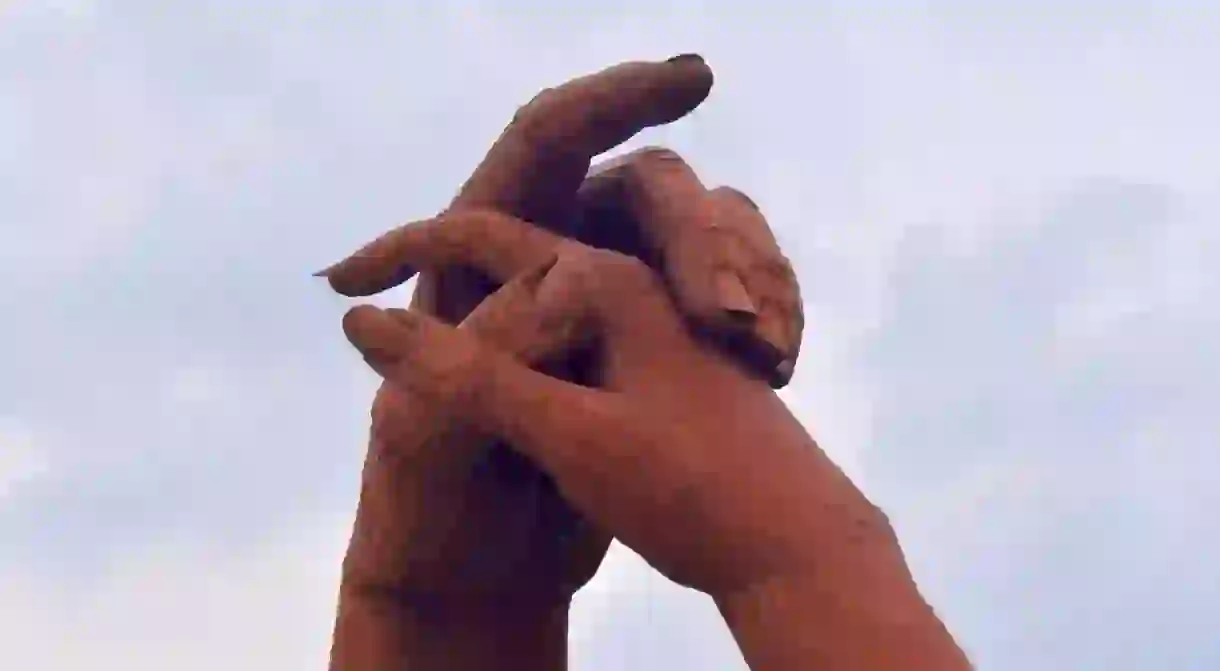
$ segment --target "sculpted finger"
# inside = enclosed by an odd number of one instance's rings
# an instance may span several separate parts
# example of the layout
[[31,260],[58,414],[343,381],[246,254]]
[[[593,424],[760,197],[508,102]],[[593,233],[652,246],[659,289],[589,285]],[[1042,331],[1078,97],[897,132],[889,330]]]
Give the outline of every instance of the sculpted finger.
[[[672,308],[672,301],[658,275],[639,259],[603,249],[591,248],[569,241],[561,249],[533,269],[517,277],[486,298],[457,328],[534,369],[552,371],[549,364],[562,363],[568,355],[585,352],[594,345],[612,350],[596,379],[583,382],[614,391],[625,391],[623,370],[648,370],[655,378],[661,369],[674,365],[674,351],[690,345],[688,329]],[[392,316],[403,312],[391,310]]]
[[[803,327],[797,281],[766,220],[754,202],[739,191],[725,187],[707,191],[689,165],[678,154],[664,148],[646,148],[595,166],[578,193],[586,228],[579,233],[582,240],[598,246],[620,249],[635,246],[646,250],[642,256],[651,266],[663,268],[681,310],[698,325],[727,342],[729,351],[780,389],[792,376]],[[638,228],[639,237],[632,237],[631,228]]]
[[583,201],[616,198],[627,208],[627,213],[640,226],[644,248],[664,266],[684,311],[702,323],[721,329],[736,330],[742,324],[751,324],[756,317],[757,310],[736,271],[733,256],[735,250],[729,248],[713,233],[717,223],[714,210],[706,197],[706,189],[692,168],[676,153],[668,149],[649,147],[600,164],[590,175],[582,189]]
[[804,327],[803,308],[797,279],[789,261],[783,254],[765,218],[755,203],[740,191],[727,187],[719,187],[709,192],[708,198],[713,210],[719,233],[735,252],[731,260],[758,310],[750,341],[759,350],[753,354],[772,371],[769,381],[774,388],[783,388],[791,378],[799,352]]
[[344,331],[372,368],[391,383],[461,410],[463,420],[505,440],[555,476],[563,490],[573,470],[598,462],[625,419],[619,395],[575,385],[539,373],[476,340],[472,333],[448,325],[420,312],[400,311],[393,316],[375,307],[362,305],[349,311],[343,320]]
[[436,218],[409,223],[387,233],[348,257],[317,274],[327,278],[333,289],[346,296],[368,296],[404,283],[419,271],[439,271],[454,267],[469,267],[479,270],[496,282],[502,282],[535,265],[553,253],[562,240],[558,235],[506,214],[491,210],[465,210],[447,213]]
[[[614,147],[646,128],[674,121],[697,107],[708,96],[714,78],[703,58],[685,54],[662,62],[632,62],[620,64],[539,93],[517,113],[449,206],[451,211],[473,208],[491,209],[513,214],[563,232],[572,215],[572,195],[580,185],[592,157]],[[487,295],[487,290],[469,270],[454,268],[438,273],[423,273],[410,304],[450,322],[458,322]]]
[[584,178],[592,158],[624,142],[645,128],[672,122],[687,114],[707,98],[713,82],[712,71],[698,55],[681,55],[662,62],[626,62],[539,93],[517,113],[453,201],[451,209],[469,207],[490,208],[525,216],[536,215],[555,202],[568,202]]
[[555,297],[550,310],[543,309],[539,302],[539,287],[560,258],[553,253],[547,260],[510,281],[478,305],[457,327],[474,335],[478,340],[531,367],[554,360],[573,350],[588,343],[594,335],[594,325],[586,316],[587,312],[581,298],[571,293]]

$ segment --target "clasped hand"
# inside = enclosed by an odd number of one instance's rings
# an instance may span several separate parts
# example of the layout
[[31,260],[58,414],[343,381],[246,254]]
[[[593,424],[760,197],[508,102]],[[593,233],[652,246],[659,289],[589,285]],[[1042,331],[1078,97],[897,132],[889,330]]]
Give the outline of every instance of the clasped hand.
[[[494,627],[496,621],[560,621],[572,596],[596,571],[613,536],[674,581],[712,595],[725,614],[748,660],[758,668],[797,668],[813,659],[832,660],[834,646],[769,643],[775,634],[750,623],[761,614],[836,613],[837,621],[817,623],[820,638],[867,623],[889,623],[899,639],[935,620],[915,589],[887,520],[823,453],[771,389],[786,384],[795,366],[804,321],[796,277],[755,203],[733,188],[707,189],[679,155],[664,149],[644,149],[588,172],[590,159],[644,129],[683,116],[707,97],[712,73],[698,57],[624,64],[544,92],[521,110],[444,214],[397,228],[324,272],[333,287],[346,295],[373,294],[422,273],[412,310],[354,307],[343,318],[344,334],[385,382],[374,401],[372,437],[353,537],[345,561],[332,668],[373,669],[426,657],[427,644],[402,629],[455,622],[465,629]],[[460,668],[478,645],[432,651],[449,668]],[[843,659],[879,661],[892,658],[860,645]],[[793,594],[800,594],[800,604],[775,605]],[[518,643],[486,643],[504,653]]]

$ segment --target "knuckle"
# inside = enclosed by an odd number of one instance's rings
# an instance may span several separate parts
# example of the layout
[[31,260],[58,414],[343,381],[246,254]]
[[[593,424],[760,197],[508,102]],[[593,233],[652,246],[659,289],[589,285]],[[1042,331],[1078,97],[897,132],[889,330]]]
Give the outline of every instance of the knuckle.
[[533,263],[540,263],[556,251],[562,240],[560,236],[540,226],[510,217],[504,217],[503,228],[510,239],[512,250],[524,255]]
[[472,334],[480,340],[495,346],[501,346],[512,332],[511,327],[514,323],[512,312],[519,302],[520,287],[512,284],[507,284],[481,303],[458,327]]
[[433,230],[431,238],[431,246],[442,262],[448,262],[461,256],[466,246],[466,217],[463,215],[441,221]]
[[769,254],[761,252],[755,248],[754,252],[759,258],[752,264],[754,268],[780,286],[795,290],[798,284],[795,272],[789,260],[781,254]]
[[433,240],[436,250],[444,261],[451,262],[470,258],[474,250],[481,242],[486,240],[490,232],[490,213],[482,210],[465,210],[444,218],[435,229]]
[[606,249],[584,247],[579,249],[571,249],[561,256],[549,275],[559,282],[565,284],[582,293],[595,303],[604,305],[609,301],[622,296],[633,296],[656,289],[657,280],[651,268],[640,259]]
[[651,145],[640,149],[635,152],[635,160],[641,163],[658,163],[662,164],[685,163],[684,159],[675,151],[665,147],[655,145]]
[[528,144],[539,145],[544,143],[546,136],[544,127],[548,124],[547,108],[555,94],[555,88],[544,88],[537,93],[525,104],[519,107],[514,114],[505,132],[520,136]]
[[761,209],[755,200],[751,198],[744,192],[736,188],[729,186],[720,186],[713,191],[722,193],[740,201],[749,206],[753,209],[761,212]]
[[460,235],[465,245],[472,246],[485,239],[490,232],[493,218],[497,217],[499,213],[489,210],[476,209],[468,212],[460,218]]
[[604,249],[592,249],[590,253],[590,268],[599,282],[615,287],[640,287],[647,284],[652,280],[653,274],[650,268],[642,261],[635,257]]
[[547,274],[548,282],[584,289],[591,288],[591,284],[595,274],[592,261],[587,249],[568,248],[563,250],[552,269]]
[[476,348],[465,347],[455,350],[454,355],[441,363],[436,370],[436,379],[437,387],[446,398],[459,401],[472,394],[479,378],[482,358]]
[[676,151],[660,146],[648,146],[630,154],[621,167],[625,175],[637,178],[647,174],[684,172],[689,169],[685,161]]
[[[418,376],[418,385],[412,385],[414,391],[439,403],[444,407],[463,407],[469,402],[476,400],[486,379],[486,370],[489,362],[487,353],[478,340],[468,329],[451,329],[443,340],[436,338],[433,346],[428,347],[426,352],[417,352],[417,359],[412,366]],[[433,324],[433,328],[448,328]]]
[[510,125],[515,126],[527,125],[538,116],[535,112],[539,107],[543,106],[555,89],[548,87],[540,90],[533,96],[525,104],[518,107],[511,120]]

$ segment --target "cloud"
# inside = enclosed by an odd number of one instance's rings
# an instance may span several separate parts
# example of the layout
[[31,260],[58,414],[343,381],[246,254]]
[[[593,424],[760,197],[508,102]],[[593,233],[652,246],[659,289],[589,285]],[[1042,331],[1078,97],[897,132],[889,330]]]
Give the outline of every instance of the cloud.
[[42,452],[38,447],[37,438],[34,431],[15,418],[0,417],[0,446],[4,447],[0,453],[0,503],[11,492],[21,485],[45,473],[49,467]]
[[[105,664],[300,669],[326,654],[336,565],[353,507],[373,376],[360,366],[336,327],[345,304],[308,274],[393,224],[440,208],[517,107],[541,87],[621,60],[702,51],[719,73],[713,99],[690,119],[636,140],[669,144],[690,158],[709,184],[735,184],[762,204],[800,273],[810,325],[797,378],[785,398],[828,451],[895,519],[920,583],[984,668],[1214,668],[1219,655],[1205,625],[1217,619],[1210,473],[1215,361],[1219,194],[1215,127],[1220,97],[1209,88],[1219,14],[1198,4],[1120,2],[1104,14],[1033,2],[976,13],[963,6],[864,8],[849,3],[739,8],[695,2],[612,3],[581,11],[488,3],[358,3],[338,12],[315,3],[211,3],[166,9],[146,3],[11,3],[0,34],[0,144],[0,221],[0,275],[0,538],[3,560],[0,665],[57,670]],[[578,605],[573,647],[579,668],[669,665],[729,667],[740,661],[710,602],[667,584],[621,550]],[[402,290],[378,300],[402,304]]]
[[0,596],[7,606],[0,614],[5,663],[15,667],[49,669],[82,669],[102,663],[136,671],[170,668],[192,669],[239,668],[293,669],[318,667],[327,656],[334,609],[340,555],[334,551],[345,544],[351,516],[320,517],[281,533],[272,533],[239,549],[213,545],[187,530],[146,544],[133,544],[106,566],[105,579],[88,589],[18,565],[0,563]]
[[[1220,330],[1199,295],[1165,288],[1184,246],[1207,245],[1213,234],[1183,196],[1165,188],[1105,180],[1084,182],[1050,198],[1034,222],[1015,221],[993,233],[994,241],[969,254],[954,253],[931,228],[913,230],[893,271],[892,311],[868,357],[877,388],[875,445],[863,466],[895,517],[919,576],[988,669],[1053,664],[1060,668],[1146,668],[1176,658],[1179,668],[1203,668],[1220,652],[1200,622],[1216,619],[1210,597],[1220,586],[1208,567],[1220,553],[1213,519],[1196,514],[1216,504],[1215,492],[1200,476],[1215,459],[1208,445],[1220,426],[1204,406],[1220,379],[1207,349]],[[1008,623],[1003,633],[991,628],[997,619]]]
[[713,602],[706,595],[675,585],[650,569],[645,561],[623,546],[616,544],[596,578],[577,596],[573,609],[573,623],[570,638],[570,657],[574,669],[594,671],[628,668],[693,668],[748,669]]

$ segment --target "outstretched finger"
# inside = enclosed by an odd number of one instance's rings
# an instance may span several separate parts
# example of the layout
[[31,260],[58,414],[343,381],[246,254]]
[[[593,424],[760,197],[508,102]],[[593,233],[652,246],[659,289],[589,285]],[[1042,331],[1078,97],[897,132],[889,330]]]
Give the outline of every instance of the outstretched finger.
[[547,258],[562,242],[561,236],[504,213],[485,209],[471,209],[450,212],[435,218],[409,223],[392,230],[348,257],[317,274],[326,277],[333,289],[346,296],[368,296],[404,283],[420,271],[443,271],[452,267],[471,267],[481,271],[497,283],[501,283]]
[[706,99],[713,83],[713,73],[701,57],[688,53],[662,62],[626,62],[570,81],[556,88],[543,90],[521,108],[451,203],[451,209],[474,207],[495,209],[546,223],[556,222],[549,215],[559,203],[568,203],[585,176],[592,158],[617,146],[647,128],[672,122],[686,115]]
[[[472,208],[492,209],[512,214],[565,234],[574,210],[572,196],[581,183],[593,157],[611,149],[646,128],[672,122],[689,113],[707,98],[713,82],[713,73],[701,57],[689,53],[660,62],[626,62],[543,91],[521,107],[451,203],[450,211]],[[459,267],[440,272],[422,274],[410,304],[453,323],[460,320],[487,294],[478,277]]]

